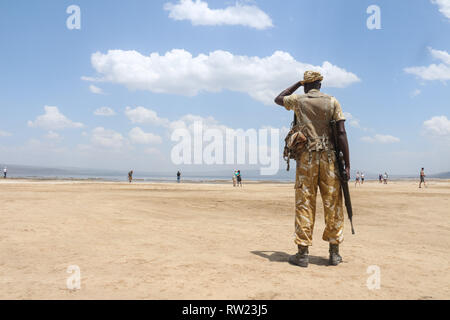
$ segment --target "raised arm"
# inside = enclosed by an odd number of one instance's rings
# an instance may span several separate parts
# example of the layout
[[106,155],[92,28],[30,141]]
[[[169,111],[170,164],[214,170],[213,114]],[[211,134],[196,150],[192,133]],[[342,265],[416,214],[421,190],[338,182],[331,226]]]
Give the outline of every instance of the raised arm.
[[281,106],[284,106],[284,97],[287,96],[292,95],[298,88],[302,86],[302,81],[299,81],[290,87],[280,93],[275,99],[275,103]]
[[339,146],[339,148],[342,152],[344,157],[345,167],[346,173],[349,180],[350,178],[350,158],[348,141],[345,126],[345,121],[338,121],[337,124],[338,137],[337,138]]

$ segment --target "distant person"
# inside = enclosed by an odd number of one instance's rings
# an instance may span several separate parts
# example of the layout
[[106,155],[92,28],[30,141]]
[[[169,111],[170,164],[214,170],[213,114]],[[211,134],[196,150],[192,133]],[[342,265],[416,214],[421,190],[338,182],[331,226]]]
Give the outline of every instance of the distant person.
[[364,184],[365,178],[365,176],[363,172],[361,172],[361,184]]
[[383,178],[384,185],[385,184],[387,184],[388,179],[388,175],[385,171]]
[[357,184],[360,184],[360,175],[359,170],[356,174],[355,182],[355,186],[356,188]]
[[427,187],[425,182],[425,178],[426,176],[424,170],[424,168],[422,168],[420,172],[420,179],[419,188],[421,188],[422,182],[426,188]]
[[8,178],[7,177],[7,167],[4,167],[3,171],[4,175],[4,179]]
[[237,175],[237,186],[243,187],[242,186],[242,178],[240,170],[238,170]]
[[132,170],[128,172],[128,177],[129,183],[131,183],[133,178],[133,170]]
[[236,177],[237,172],[236,169],[233,173],[232,179],[233,185],[233,187],[236,187],[237,183],[237,175]]
[[383,181],[383,175],[381,174],[379,174],[379,183],[381,184]]
[[180,183],[181,178],[181,174],[179,170],[177,173],[177,183]]

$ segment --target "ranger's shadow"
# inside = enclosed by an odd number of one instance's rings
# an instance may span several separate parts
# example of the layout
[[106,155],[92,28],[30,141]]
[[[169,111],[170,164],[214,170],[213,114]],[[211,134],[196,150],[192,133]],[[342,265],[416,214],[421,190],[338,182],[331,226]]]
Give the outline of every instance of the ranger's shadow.
[[[284,252],[274,251],[251,251],[251,253],[261,257],[265,258],[271,262],[280,262],[289,263],[289,259],[290,255]],[[328,259],[321,257],[317,256],[309,255],[309,263],[312,264],[322,266],[328,266]]]

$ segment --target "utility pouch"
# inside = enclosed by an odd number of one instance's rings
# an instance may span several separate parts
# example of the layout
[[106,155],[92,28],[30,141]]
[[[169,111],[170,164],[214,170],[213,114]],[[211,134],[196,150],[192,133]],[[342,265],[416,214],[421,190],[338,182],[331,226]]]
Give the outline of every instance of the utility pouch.
[[299,160],[303,151],[304,151],[308,140],[304,132],[304,126],[298,124],[296,115],[294,113],[294,120],[291,126],[291,128],[285,139],[285,145],[283,155],[284,160],[287,162],[287,171],[291,170],[290,169],[290,159]]

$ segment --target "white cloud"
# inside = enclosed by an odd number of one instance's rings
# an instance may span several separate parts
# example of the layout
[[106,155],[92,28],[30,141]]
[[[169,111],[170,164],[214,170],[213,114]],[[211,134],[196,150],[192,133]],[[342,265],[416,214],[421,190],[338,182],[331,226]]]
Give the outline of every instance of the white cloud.
[[48,139],[53,140],[59,140],[61,139],[60,135],[56,132],[52,131],[50,131],[44,136]]
[[97,94],[104,94],[104,93],[102,89],[94,85],[90,85],[89,88],[92,93]]
[[449,19],[450,19],[450,0],[432,0],[430,1],[434,4],[436,4],[439,6],[439,10],[443,15]]
[[120,149],[124,146],[126,142],[124,137],[119,133],[112,130],[109,130],[102,127],[96,127],[92,132],[91,142],[95,146],[116,150]]
[[129,136],[131,143],[138,144],[158,144],[162,143],[162,138],[159,136],[151,133],[147,133],[142,130],[141,128],[137,127],[134,128],[129,131]]
[[[346,87],[360,80],[356,75],[326,61],[320,67],[297,61],[288,53],[277,50],[272,56],[264,57],[237,56],[225,51],[214,51],[207,55],[203,54],[193,57],[191,53],[184,50],[175,49],[162,56],[156,53],[145,56],[135,51],[110,50],[105,54],[98,52],[94,53],[91,57],[92,66],[100,76],[96,81],[110,82],[124,85],[132,90],[145,90],[158,93],[180,94],[190,96],[196,95],[200,92],[219,92],[225,90],[240,92],[248,94],[253,98],[266,104],[271,104],[276,95],[284,88],[301,78],[305,70],[318,70],[325,76],[324,85],[331,87]],[[85,81],[95,79],[84,77]]]
[[146,154],[153,155],[161,155],[161,154],[160,150],[159,150],[155,148],[148,148],[144,151]]
[[359,129],[365,132],[374,132],[374,129],[362,126],[360,122],[360,120],[350,113],[346,112],[344,112],[344,115],[346,119],[346,126],[347,124],[351,127]]
[[348,122],[350,126],[357,128],[361,128],[359,121],[359,119],[355,118],[351,113],[345,112],[344,111],[344,115],[345,117],[347,122]]
[[286,126],[278,127],[271,126],[269,125],[265,125],[267,126],[262,126],[261,129],[272,130],[279,130],[280,134],[280,139],[284,139],[289,132],[291,128]]
[[419,89],[414,90],[411,94],[411,97],[415,97],[421,94],[421,90]]
[[227,126],[220,125],[218,121],[211,116],[205,117],[200,116],[191,114],[187,114],[183,116],[179,119],[179,120],[171,122],[170,126],[174,129],[179,128],[188,128],[193,127],[194,123],[197,122],[202,122],[204,128],[208,128],[225,129],[226,127]]
[[400,142],[400,139],[396,137],[389,135],[383,135],[377,134],[371,137],[369,136],[362,137],[361,140],[365,142],[372,143],[376,143],[387,144]]
[[424,122],[423,126],[427,134],[434,136],[446,137],[450,137],[450,120],[445,116],[436,116]]
[[140,106],[133,109],[128,106],[125,110],[125,114],[128,119],[133,123],[147,124],[151,124],[159,126],[169,126],[169,120],[164,118],[160,118],[155,111]]
[[58,130],[68,128],[79,128],[83,127],[83,124],[78,122],[74,122],[69,119],[61,113],[59,111],[58,107],[50,106],[44,106],[45,114],[37,117],[35,121],[28,121],[28,126],[41,128],[47,130]]
[[[196,115],[188,114],[183,116],[177,120],[171,121],[168,119],[159,117],[157,113],[153,110],[140,106],[133,109],[130,107],[126,107],[125,114],[129,120],[133,123],[145,124],[149,124],[165,128],[170,132],[176,129],[185,129],[193,131],[195,121],[196,122],[201,122],[204,130],[211,129],[218,129],[224,132],[228,127],[220,124],[217,120],[210,116],[204,117]],[[140,128],[135,128],[132,130],[139,129],[140,131]]]
[[258,29],[265,29],[273,26],[271,18],[263,11],[256,6],[252,5],[244,5],[237,3],[233,6],[226,7],[225,9],[210,9],[207,2],[199,0],[180,0],[177,4],[167,3],[164,6],[164,10],[169,11],[169,17],[175,20],[189,20],[194,25],[240,25]]
[[[125,113],[129,120],[133,123],[150,124],[162,127],[167,129],[169,133],[177,129],[185,129],[193,132],[195,124],[201,123],[203,130],[215,129],[220,130],[224,135],[227,129],[232,130],[235,129],[222,124],[212,116],[206,116],[206,117],[190,114],[186,114],[176,120],[171,121],[165,118],[160,118],[154,110],[149,109],[142,107],[138,107],[134,109],[127,107]],[[285,127],[280,128],[275,128],[281,130],[281,135],[284,137],[291,128]],[[262,129],[275,129],[270,126],[263,126]],[[139,128],[134,128],[133,130],[137,129],[142,130]]]
[[405,72],[411,74],[415,75],[420,78],[428,81],[439,80],[443,81],[450,80],[450,55],[447,51],[436,50],[430,47],[429,46],[429,51],[433,58],[441,61],[441,64],[432,64],[428,66],[423,66],[409,67],[404,69]]
[[67,147],[61,146],[57,146],[54,142],[56,141],[42,141],[38,139],[35,138],[31,138],[27,143],[26,145],[26,149],[33,152],[38,151],[47,154],[66,154],[71,151]]
[[0,137],[8,137],[12,135],[11,133],[4,131],[0,130]]
[[443,61],[445,64],[450,65],[450,55],[448,52],[440,50],[436,50],[430,47],[427,49],[429,49],[433,58]]
[[104,116],[109,117],[107,116],[112,116],[116,115],[115,111],[112,109],[108,107],[102,107],[100,108],[99,108],[94,111],[94,115],[99,116]]

